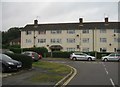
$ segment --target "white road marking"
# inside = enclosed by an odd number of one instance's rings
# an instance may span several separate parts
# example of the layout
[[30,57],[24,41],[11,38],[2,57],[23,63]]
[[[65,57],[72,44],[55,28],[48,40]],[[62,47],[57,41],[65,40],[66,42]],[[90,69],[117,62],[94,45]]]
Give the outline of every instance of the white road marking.
[[108,72],[106,68],[105,69],[105,70],[108,76]]
[[112,79],[110,77],[111,84],[112,82],[113,87],[115,87],[115,85]]

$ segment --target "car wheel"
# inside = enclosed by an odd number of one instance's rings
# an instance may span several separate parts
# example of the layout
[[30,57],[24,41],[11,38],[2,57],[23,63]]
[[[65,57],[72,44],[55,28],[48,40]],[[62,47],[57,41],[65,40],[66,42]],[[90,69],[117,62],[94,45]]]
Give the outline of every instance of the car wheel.
[[107,62],[108,60],[109,59],[105,58],[104,61]]
[[92,61],[92,59],[90,58],[88,58],[88,61]]
[[120,62],[120,59],[117,61]]
[[76,61],[76,57],[73,57],[73,60]]

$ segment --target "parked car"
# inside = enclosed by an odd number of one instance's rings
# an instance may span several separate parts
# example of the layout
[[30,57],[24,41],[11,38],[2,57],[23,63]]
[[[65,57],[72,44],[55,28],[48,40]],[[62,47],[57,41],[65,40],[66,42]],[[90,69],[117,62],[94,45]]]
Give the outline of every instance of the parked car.
[[97,59],[93,56],[91,56],[84,53],[73,53],[70,55],[70,59],[75,60],[86,60],[91,61]]
[[12,71],[17,70],[18,70],[22,67],[22,63],[19,61],[14,60],[10,57],[4,54],[0,54],[0,63],[2,66],[2,72]]
[[113,54],[110,54],[107,56],[102,57],[102,61],[106,61],[104,62],[109,61],[120,61],[120,54],[116,53],[111,53]]
[[22,54],[32,57],[33,61],[38,61],[41,57],[42,56],[37,53],[32,51],[24,51],[26,52],[22,52]]

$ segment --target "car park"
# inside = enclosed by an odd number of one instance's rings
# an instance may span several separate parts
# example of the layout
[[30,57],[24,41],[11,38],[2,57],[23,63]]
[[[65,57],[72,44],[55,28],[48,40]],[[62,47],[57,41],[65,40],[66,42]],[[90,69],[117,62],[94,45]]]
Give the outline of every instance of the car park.
[[86,60],[91,61],[97,59],[93,56],[91,56],[84,53],[73,53],[70,55],[70,59],[75,60]]
[[22,52],[22,54],[32,57],[33,61],[37,61],[41,59],[41,55],[38,54],[38,53],[31,51],[24,51],[26,52]]
[[10,71],[19,70],[21,67],[22,69],[22,63],[19,61],[14,60],[10,57],[9,56],[4,54],[0,54],[0,63],[2,66],[2,72],[6,72]]
[[120,54],[118,53],[113,53],[111,54],[110,54],[107,56],[102,57],[102,61],[106,61],[104,62],[109,61],[120,61]]

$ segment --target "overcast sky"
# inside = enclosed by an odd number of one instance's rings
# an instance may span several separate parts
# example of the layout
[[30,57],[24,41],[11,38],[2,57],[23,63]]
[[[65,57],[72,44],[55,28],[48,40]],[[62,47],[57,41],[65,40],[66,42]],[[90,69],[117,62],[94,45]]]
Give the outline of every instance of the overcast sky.
[[43,24],[44,23],[60,23],[79,22],[79,18],[82,17],[84,21],[85,22],[104,21],[104,17],[107,16],[108,16],[110,21],[118,21],[118,1],[120,0],[115,0],[116,2],[72,2],[54,2],[34,2],[7,2],[3,1],[2,4],[2,31],[5,31],[12,27],[23,27],[27,24],[33,24],[33,20],[36,19],[38,19],[39,23]]

